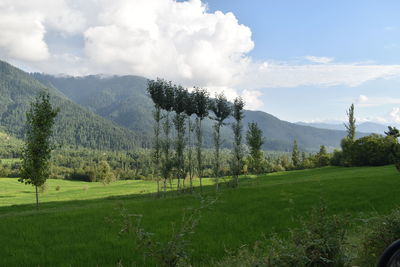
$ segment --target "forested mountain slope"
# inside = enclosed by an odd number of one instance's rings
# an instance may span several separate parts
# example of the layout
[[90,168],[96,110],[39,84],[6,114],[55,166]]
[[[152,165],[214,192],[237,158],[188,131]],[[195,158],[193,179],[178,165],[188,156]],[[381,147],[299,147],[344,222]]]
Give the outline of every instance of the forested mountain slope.
[[[147,79],[137,76],[100,76],[72,77],[54,76],[36,73],[32,75],[44,84],[58,89],[68,97],[74,101],[86,107],[101,116],[111,120],[118,124],[135,131],[145,136],[151,136],[153,128],[152,111],[153,108],[151,99],[146,94]],[[298,140],[300,147],[304,150],[318,150],[320,145],[325,145],[331,147],[338,147],[341,139],[345,136],[345,132],[332,130],[322,129],[299,125],[283,121],[267,113],[259,111],[245,111],[245,118],[244,123],[246,131],[248,122],[254,121],[258,123],[266,138],[265,149],[286,151],[291,149],[294,139]],[[206,120],[204,125],[205,127],[205,141],[207,146],[211,146],[212,142],[212,135],[211,120]],[[231,145],[231,128],[226,126],[221,130],[225,140],[225,146]]]
[[30,104],[41,90],[48,90],[51,95],[54,106],[59,107],[61,111],[57,118],[54,131],[55,135],[55,139],[58,144],[66,144],[76,146],[81,146],[98,149],[130,149],[141,144],[143,139],[138,137],[134,132],[128,130],[97,115],[92,112],[68,99],[63,93],[52,87],[47,87],[38,81],[31,75],[20,70],[3,61],[0,61],[0,127],[5,131],[19,138],[23,138],[25,122],[25,116]]

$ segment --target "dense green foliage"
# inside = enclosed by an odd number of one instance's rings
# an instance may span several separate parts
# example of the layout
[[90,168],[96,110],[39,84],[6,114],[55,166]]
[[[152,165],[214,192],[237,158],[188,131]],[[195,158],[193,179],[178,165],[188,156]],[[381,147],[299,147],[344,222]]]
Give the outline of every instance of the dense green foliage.
[[354,105],[352,104],[347,113],[348,117],[348,123],[346,126],[348,133],[346,137],[342,139],[341,144],[342,151],[335,151],[331,160],[331,164],[339,166],[378,166],[391,164],[400,160],[400,154],[396,152],[399,150],[399,146],[397,138],[398,132],[397,128],[388,126],[389,129],[385,136],[377,134],[373,134],[356,139],[355,134],[356,130],[354,112]]
[[[120,262],[125,266],[144,266],[142,249],[136,247],[132,236],[118,235],[121,229],[120,216],[121,204],[131,214],[139,214],[143,216],[141,227],[154,234],[153,239],[162,242],[167,242],[171,235],[171,222],[179,228],[182,216],[182,209],[189,207],[199,207],[199,201],[195,195],[173,195],[161,200],[138,194],[156,191],[155,182],[145,181],[119,181],[106,186],[99,183],[74,182],[50,179],[47,192],[42,194],[42,207],[40,211],[31,211],[32,205],[10,206],[19,203],[31,203],[33,198],[32,189],[26,188],[15,179],[0,179],[1,206],[8,205],[0,208],[0,244],[2,248],[0,255],[3,266],[11,266],[38,265],[42,266],[69,265],[76,266],[84,262],[86,266],[114,266]],[[268,237],[275,232],[279,238],[286,238],[288,228],[301,228],[301,217],[306,216],[312,207],[323,197],[329,209],[328,216],[335,214],[339,216],[349,211],[357,225],[364,226],[359,218],[368,218],[377,212],[382,215],[390,212],[400,202],[398,173],[392,166],[378,167],[346,168],[332,167],[310,170],[277,173],[255,177],[243,177],[240,182],[241,186],[233,191],[223,186],[218,200],[211,210],[204,211],[194,233],[190,239],[191,262],[196,266],[201,265],[215,266],[215,262],[226,256],[226,250],[235,251],[244,245],[251,246],[264,235]],[[205,189],[205,194],[214,195],[212,187]],[[358,233],[354,228],[346,228],[352,233]],[[212,184],[212,179],[205,179],[206,182]],[[123,197],[106,197],[130,194]],[[25,246],[31,242],[36,246]],[[366,233],[365,228],[359,234]],[[361,236],[356,236],[355,240],[359,240]],[[56,190],[57,184],[61,188]],[[112,222],[106,218],[113,218]]]
[[23,143],[22,141],[14,137],[3,132],[0,132],[0,158],[16,158],[20,156],[20,153]]
[[54,135],[54,140],[59,144],[67,144],[77,146],[83,146],[98,149],[130,149],[136,146],[147,146],[146,142],[142,144],[142,139],[132,132],[117,125],[89,111],[68,99],[60,92],[56,89],[52,88],[48,88],[38,81],[32,76],[4,62],[0,61],[0,125],[5,132],[22,139],[24,137],[25,115],[29,108],[29,103],[33,101],[39,92],[43,90],[48,90],[51,96],[53,105],[60,108],[60,113],[55,122]]
[[361,240],[361,245],[359,249],[360,258],[358,259],[358,263],[361,266],[376,266],[378,258],[387,247],[395,241],[399,239],[400,233],[400,209],[396,209],[391,213],[387,215],[383,216],[374,216],[371,218],[364,221],[369,225],[366,231]]
[[351,146],[351,164],[355,166],[377,166],[390,164],[394,161],[392,152],[395,145],[397,145],[397,140],[392,136],[387,136],[385,137],[381,135],[373,134],[368,136],[357,139]]
[[258,173],[262,173],[263,171],[261,164],[262,165],[263,158],[264,156],[261,150],[261,148],[264,142],[264,138],[262,130],[259,128],[257,123],[253,122],[248,124],[248,130],[246,134],[246,140],[250,151],[249,162],[249,168],[251,172]]

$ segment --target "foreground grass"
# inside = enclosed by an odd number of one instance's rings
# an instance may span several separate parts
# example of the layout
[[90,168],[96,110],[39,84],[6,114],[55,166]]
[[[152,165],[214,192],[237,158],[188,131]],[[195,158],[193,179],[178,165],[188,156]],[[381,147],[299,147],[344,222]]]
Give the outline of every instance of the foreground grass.
[[[143,225],[147,231],[155,233],[155,238],[165,241],[171,229],[171,223],[180,221],[184,207],[197,207],[199,202],[197,195],[181,195],[171,194],[165,199],[154,199],[153,195],[146,194],[156,190],[155,183],[140,181],[118,182],[107,186],[77,182],[50,180],[49,191],[41,196],[42,203],[39,210],[35,210],[33,204],[9,206],[13,204],[34,203],[33,189],[18,183],[15,179],[0,179],[0,235],[0,266],[116,266],[119,261],[125,266],[141,266],[150,264],[150,260],[145,261],[140,250],[134,250],[133,237],[126,235],[118,236],[120,228],[119,221],[120,206],[123,206],[132,213],[143,214]],[[367,217],[376,212],[383,214],[398,206],[400,199],[398,191],[400,183],[400,176],[392,165],[383,167],[345,168],[332,167],[310,170],[276,173],[253,178],[242,178],[240,188],[236,189],[223,188],[218,195],[218,201],[212,209],[203,213],[200,223],[192,237],[193,261],[195,265],[209,265],[226,254],[226,250],[234,250],[245,244],[251,244],[274,231],[282,235],[287,234],[287,228],[297,226],[301,216],[306,216],[308,211],[323,198],[329,207],[331,213],[339,214],[350,213],[354,218]],[[205,195],[215,197],[212,185],[205,190]],[[56,185],[60,185],[60,191],[55,190]],[[120,197],[103,198],[112,195]],[[111,223],[108,218],[116,220]],[[211,185],[212,180],[206,182]]]

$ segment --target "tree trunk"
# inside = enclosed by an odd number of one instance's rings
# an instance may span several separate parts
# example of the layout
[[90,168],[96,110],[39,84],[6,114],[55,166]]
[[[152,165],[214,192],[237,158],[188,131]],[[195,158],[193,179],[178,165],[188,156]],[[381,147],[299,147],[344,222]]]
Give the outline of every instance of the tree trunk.
[[38,194],[38,186],[37,185],[35,186],[36,192],[36,207],[38,210],[39,205]]
[[157,177],[157,196],[159,199],[160,195],[160,188],[159,177]]
[[164,179],[164,199],[166,196],[167,186],[166,182],[167,183],[166,179]]
[[220,164],[220,132],[221,124],[217,124],[216,127],[215,146],[216,146],[215,157],[215,161],[216,167],[215,165],[216,191],[220,190],[219,189],[219,182]]

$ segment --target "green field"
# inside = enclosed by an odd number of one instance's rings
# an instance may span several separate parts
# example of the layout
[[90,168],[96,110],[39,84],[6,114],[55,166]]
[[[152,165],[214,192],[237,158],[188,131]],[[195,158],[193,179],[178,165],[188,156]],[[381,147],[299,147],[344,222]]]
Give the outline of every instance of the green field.
[[[16,179],[0,178],[0,266],[116,266],[119,261],[125,266],[142,266],[150,263],[147,259],[144,263],[141,251],[134,249],[133,237],[126,235],[120,235],[120,206],[125,207],[131,213],[143,215],[143,224],[146,230],[155,233],[155,239],[166,240],[173,222],[180,222],[184,207],[195,207],[199,205],[199,195],[180,195],[172,192],[164,199],[154,199],[155,183],[143,181],[121,181],[105,186],[101,184],[58,180],[49,180],[47,192],[40,195],[41,206],[39,210],[35,210],[33,187],[21,184]],[[224,256],[227,250],[234,250],[245,244],[250,244],[273,232],[284,235],[290,227],[297,226],[300,218],[322,199],[327,203],[330,213],[341,214],[350,214],[354,218],[365,218],[376,213],[386,214],[400,203],[400,175],[393,166],[379,167],[347,168],[332,167],[270,174],[257,177],[242,177],[240,189],[231,189],[224,186],[218,195],[218,201],[211,210],[204,211],[200,223],[191,239],[191,245],[194,265],[208,265]],[[215,196],[212,180],[208,179],[205,194],[209,196]],[[56,186],[60,186],[60,190],[56,191]]]

